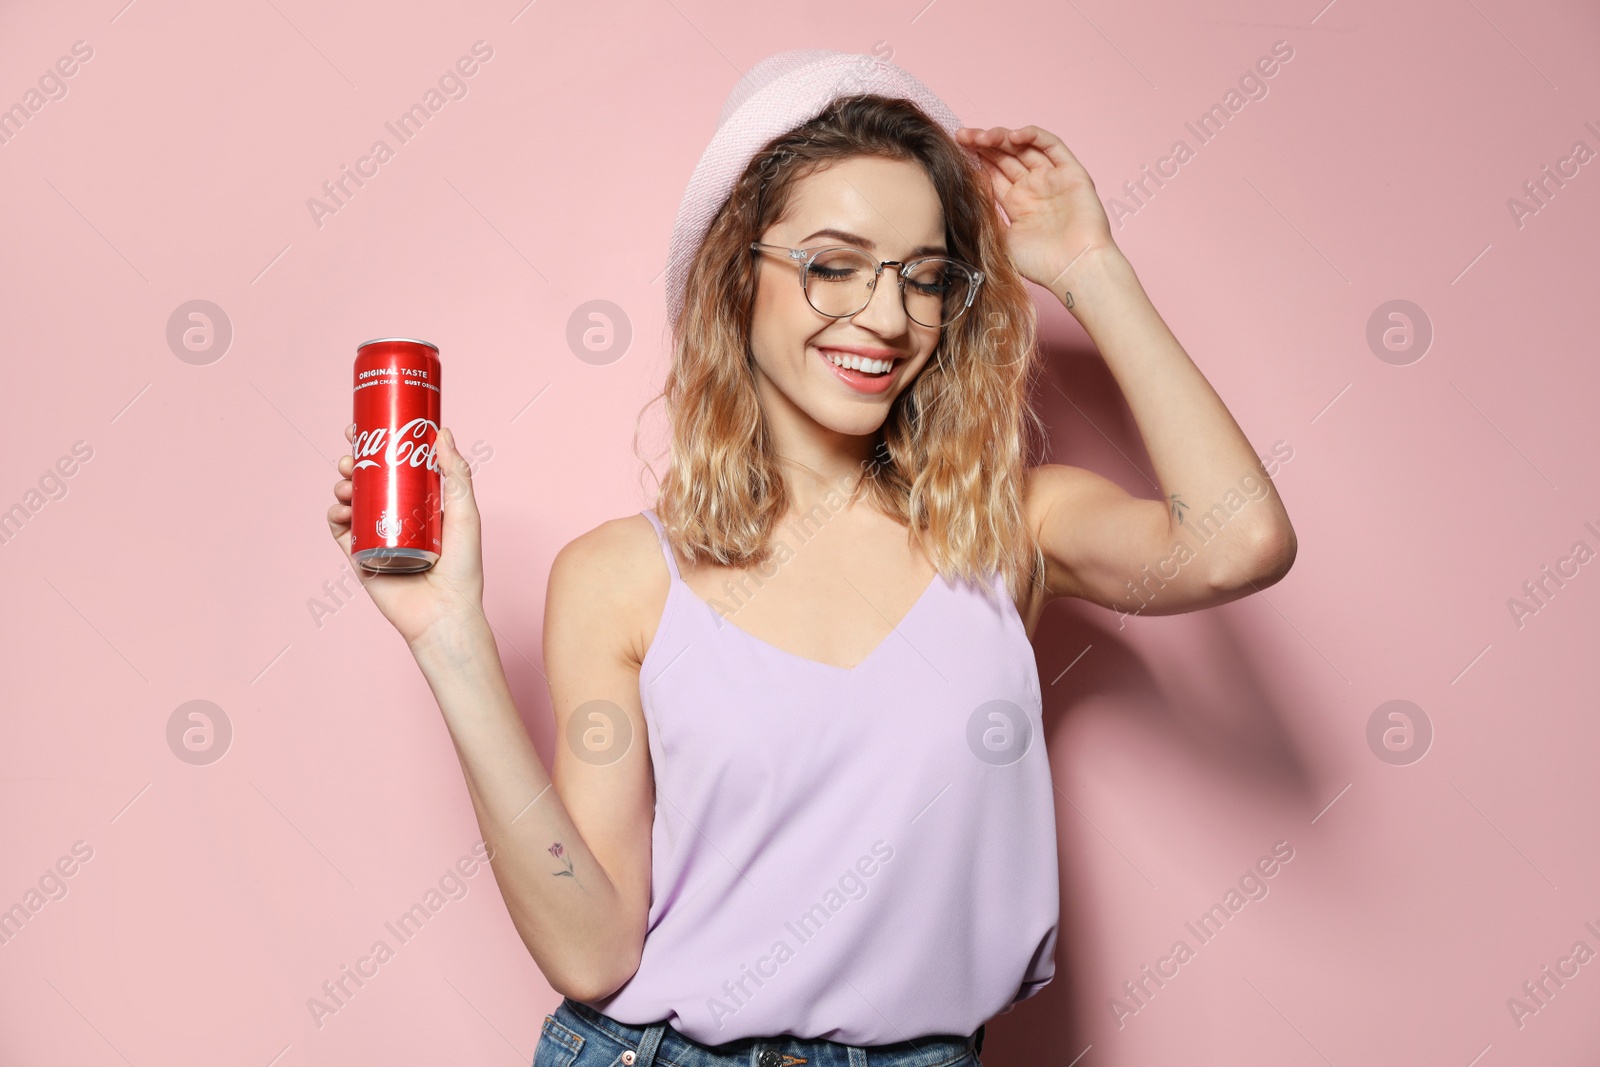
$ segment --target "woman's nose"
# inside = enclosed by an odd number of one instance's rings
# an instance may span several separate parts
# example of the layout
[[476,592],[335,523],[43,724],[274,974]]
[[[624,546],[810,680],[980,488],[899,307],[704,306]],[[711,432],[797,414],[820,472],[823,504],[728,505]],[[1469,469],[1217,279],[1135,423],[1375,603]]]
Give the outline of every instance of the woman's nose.
[[885,267],[875,280],[865,307],[853,317],[853,321],[869,323],[880,322],[884,328],[877,331],[889,337],[904,332],[908,318],[904,305],[897,267]]

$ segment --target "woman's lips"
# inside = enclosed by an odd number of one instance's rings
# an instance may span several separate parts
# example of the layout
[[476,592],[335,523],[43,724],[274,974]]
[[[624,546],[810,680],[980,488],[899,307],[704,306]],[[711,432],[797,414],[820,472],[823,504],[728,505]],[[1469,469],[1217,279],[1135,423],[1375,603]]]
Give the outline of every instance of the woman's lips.
[[889,371],[878,375],[870,375],[837,365],[826,355],[827,349],[813,347],[822,363],[838,378],[856,392],[869,395],[881,394],[887,390],[894,379],[899,360],[895,360]]

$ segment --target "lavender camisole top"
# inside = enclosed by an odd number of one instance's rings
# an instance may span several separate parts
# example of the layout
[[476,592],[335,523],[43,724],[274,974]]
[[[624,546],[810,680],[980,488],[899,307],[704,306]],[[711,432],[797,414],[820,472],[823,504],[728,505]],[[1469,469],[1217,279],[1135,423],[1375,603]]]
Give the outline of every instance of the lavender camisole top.
[[672,579],[663,614],[639,675],[655,783],[651,897],[641,963],[626,985],[590,1006],[635,1027],[663,1021],[701,1045],[783,1035],[873,1046],[940,1034],[965,1035],[1052,980],[1059,911],[1053,784],[1043,738],[1037,664],[1024,625],[998,573],[987,590],[937,575],[915,605],[867,659],[848,669],[790,654],[740,629],[683,581],[660,519],[649,509]]

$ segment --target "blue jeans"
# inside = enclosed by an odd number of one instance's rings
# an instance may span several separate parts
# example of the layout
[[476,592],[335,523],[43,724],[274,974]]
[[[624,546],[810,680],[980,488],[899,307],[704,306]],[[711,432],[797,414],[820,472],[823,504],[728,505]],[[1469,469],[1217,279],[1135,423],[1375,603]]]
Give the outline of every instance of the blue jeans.
[[545,1016],[532,1067],[798,1067],[802,1061],[806,1067],[978,1067],[984,1027],[971,1036],[946,1035],[925,1037],[886,1045],[853,1046],[822,1039],[803,1039],[787,1036],[742,1039],[715,1046],[702,1045],[677,1032],[664,1022],[644,1027],[622,1023],[585,1004],[564,998],[553,1015]]

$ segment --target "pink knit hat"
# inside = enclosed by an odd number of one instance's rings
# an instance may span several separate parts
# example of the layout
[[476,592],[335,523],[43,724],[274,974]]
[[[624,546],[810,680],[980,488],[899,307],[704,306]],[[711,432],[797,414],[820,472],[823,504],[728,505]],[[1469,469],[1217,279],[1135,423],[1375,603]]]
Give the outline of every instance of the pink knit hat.
[[683,306],[685,282],[690,263],[709,226],[753,156],[766,142],[816,117],[835,97],[869,92],[912,101],[953,136],[961,124],[954,112],[921,82],[901,68],[881,57],[819,49],[782,51],[759,62],[734,86],[723,107],[715,134],[698,163],[681,201],[671,239],[666,280],[669,322],[675,322]]

